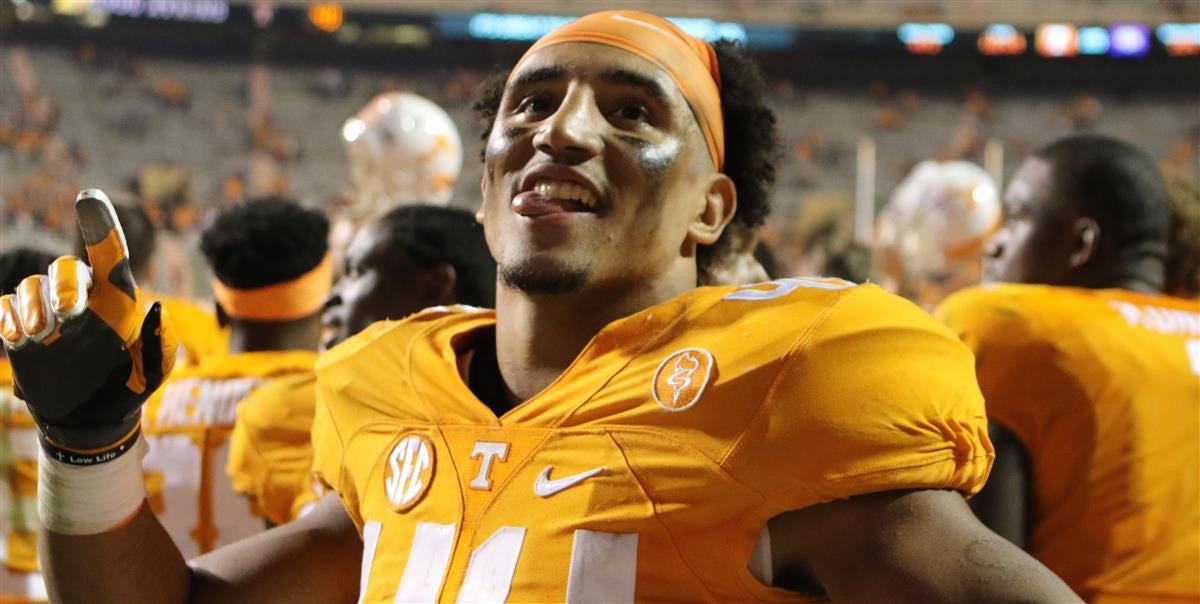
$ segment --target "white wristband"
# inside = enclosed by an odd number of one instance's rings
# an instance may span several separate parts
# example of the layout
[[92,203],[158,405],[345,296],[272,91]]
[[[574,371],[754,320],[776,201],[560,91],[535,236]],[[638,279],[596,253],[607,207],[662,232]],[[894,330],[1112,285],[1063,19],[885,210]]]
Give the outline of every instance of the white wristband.
[[143,474],[142,459],[148,450],[144,437],[139,436],[132,450],[112,461],[90,466],[71,465],[55,460],[39,447],[38,514],[43,525],[53,532],[69,535],[91,535],[115,529],[131,519],[139,510],[146,496]]

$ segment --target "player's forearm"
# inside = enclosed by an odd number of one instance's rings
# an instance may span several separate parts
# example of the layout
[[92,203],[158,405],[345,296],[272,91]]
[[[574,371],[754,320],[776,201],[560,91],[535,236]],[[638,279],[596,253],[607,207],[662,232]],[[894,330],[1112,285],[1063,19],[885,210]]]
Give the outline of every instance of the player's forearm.
[[51,599],[57,602],[187,602],[190,572],[178,549],[147,506],[143,505],[131,521],[117,529],[90,535],[66,535],[43,528],[40,543],[41,561]]

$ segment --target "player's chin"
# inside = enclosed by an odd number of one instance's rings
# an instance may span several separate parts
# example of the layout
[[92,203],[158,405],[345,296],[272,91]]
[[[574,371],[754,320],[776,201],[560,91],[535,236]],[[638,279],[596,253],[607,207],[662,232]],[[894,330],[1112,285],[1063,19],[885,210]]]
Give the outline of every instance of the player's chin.
[[503,284],[528,294],[562,294],[574,292],[586,285],[591,275],[590,263],[556,254],[530,254],[507,262],[502,262],[498,267],[498,274]]

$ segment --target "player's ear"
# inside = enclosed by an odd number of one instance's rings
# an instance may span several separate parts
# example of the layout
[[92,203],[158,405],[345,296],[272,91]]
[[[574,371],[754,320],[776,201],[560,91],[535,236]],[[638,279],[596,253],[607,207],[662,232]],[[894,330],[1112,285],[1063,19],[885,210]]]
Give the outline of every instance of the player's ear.
[[1074,241],[1072,251],[1069,257],[1070,268],[1077,268],[1088,262],[1096,251],[1100,235],[1100,227],[1096,221],[1088,217],[1079,217],[1073,224],[1073,235]]
[[457,302],[455,294],[457,278],[457,272],[453,265],[446,263],[440,263],[423,270],[424,275],[422,281],[422,302],[425,307],[453,304]]
[[711,245],[719,239],[724,229],[733,218],[737,205],[737,194],[735,185],[727,175],[718,172],[713,174],[703,200],[688,229],[689,239],[692,243],[700,245]]

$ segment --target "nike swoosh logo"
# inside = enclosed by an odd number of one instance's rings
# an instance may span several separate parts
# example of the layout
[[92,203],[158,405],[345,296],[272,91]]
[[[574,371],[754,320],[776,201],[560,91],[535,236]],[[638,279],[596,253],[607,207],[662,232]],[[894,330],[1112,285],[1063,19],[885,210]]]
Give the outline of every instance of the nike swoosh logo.
[[607,467],[598,467],[584,472],[553,480],[548,478],[554,466],[547,466],[541,471],[534,484],[534,493],[540,497],[546,498],[576,485],[605,471]]

